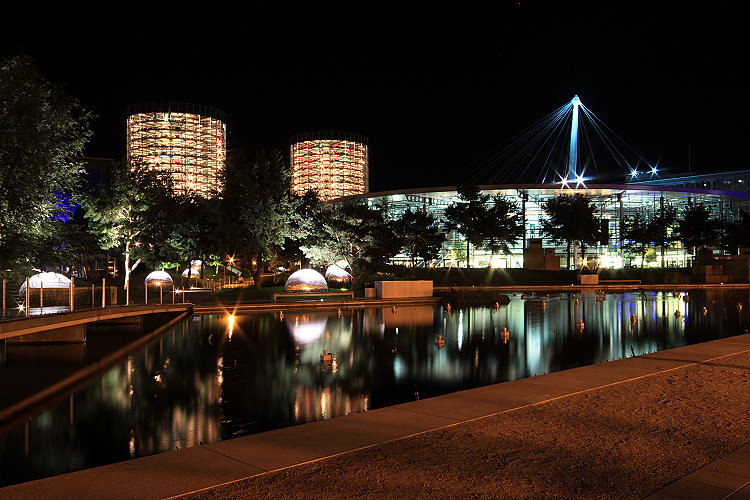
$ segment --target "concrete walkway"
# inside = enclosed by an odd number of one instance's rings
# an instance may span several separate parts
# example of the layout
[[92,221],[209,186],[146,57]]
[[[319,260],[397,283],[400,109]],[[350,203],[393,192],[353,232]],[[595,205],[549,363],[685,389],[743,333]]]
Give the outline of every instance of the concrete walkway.
[[748,444],[719,460],[713,462],[693,473],[687,475],[646,498],[650,500],[695,499],[715,499],[750,500],[750,444]]
[[[424,440],[439,441],[479,422],[484,426],[504,415],[514,415],[520,426],[522,413],[531,408],[546,421],[558,421],[557,414],[548,410],[559,403],[589,397],[612,399],[612,387],[623,393],[656,391],[665,375],[673,376],[697,367],[744,373],[750,371],[750,334],[724,339],[475,389],[319,422],[282,429],[53,477],[0,489],[0,498],[159,498],[189,494],[200,497],[223,495],[236,498],[254,494],[245,491],[256,479],[268,478],[263,485],[265,495],[303,498],[319,475],[339,476],[352,472],[341,468],[341,459],[370,463],[371,455],[379,451],[386,470],[396,474],[404,464],[390,463],[404,457],[391,451],[396,446],[408,451],[424,446]],[[744,447],[704,467],[672,484],[655,483],[664,488],[652,498],[750,498],[750,451]],[[437,489],[430,496],[450,496],[448,492]],[[526,444],[516,454],[532,453]],[[303,480],[290,474],[306,470]],[[622,430],[637,439],[638,430]],[[301,495],[295,495],[291,487],[302,488]],[[631,464],[642,465],[638,457],[633,457]],[[326,489],[312,489],[319,497]],[[468,461],[467,467],[479,466]]]

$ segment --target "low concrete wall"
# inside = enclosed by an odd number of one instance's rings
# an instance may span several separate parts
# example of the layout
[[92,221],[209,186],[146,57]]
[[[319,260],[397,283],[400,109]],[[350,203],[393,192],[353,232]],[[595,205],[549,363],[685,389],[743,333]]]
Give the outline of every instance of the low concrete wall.
[[596,274],[578,274],[578,280],[579,284],[586,285],[594,285],[599,283],[599,276]]
[[420,280],[418,281],[375,281],[374,283],[378,298],[416,297],[431,297],[433,294],[433,282],[430,280]]

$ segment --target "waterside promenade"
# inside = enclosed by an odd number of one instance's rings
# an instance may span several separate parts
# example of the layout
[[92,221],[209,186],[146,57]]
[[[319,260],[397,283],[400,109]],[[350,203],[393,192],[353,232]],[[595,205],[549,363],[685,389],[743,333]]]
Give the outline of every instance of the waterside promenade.
[[258,434],[53,477],[0,489],[0,498],[161,498],[185,494],[192,498],[309,498],[386,497],[637,498],[653,495],[664,498],[746,498],[750,476],[750,334],[723,339],[451,394],[333,419]]

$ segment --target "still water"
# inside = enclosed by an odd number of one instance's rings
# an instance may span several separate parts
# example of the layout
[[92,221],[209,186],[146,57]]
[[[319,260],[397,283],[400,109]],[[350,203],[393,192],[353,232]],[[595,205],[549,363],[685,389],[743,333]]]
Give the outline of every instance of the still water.
[[[507,306],[445,310],[429,306],[322,311],[248,314],[229,319],[226,315],[194,316],[139,352],[128,357],[85,388],[0,438],[0,485],[4,485],[296,424],[325,419],[446,393],[689,344],[746,332],[750,302],[749,290],[679,292],[647,292],[599,296],[592,294],[542,294],[522,299],[518,293]],[[324,348],[335,356],[331,363],[320,362]],[[439,335],[446,341],[441,348],[435,342]],[[14,352],[7,350],[8,363]]]

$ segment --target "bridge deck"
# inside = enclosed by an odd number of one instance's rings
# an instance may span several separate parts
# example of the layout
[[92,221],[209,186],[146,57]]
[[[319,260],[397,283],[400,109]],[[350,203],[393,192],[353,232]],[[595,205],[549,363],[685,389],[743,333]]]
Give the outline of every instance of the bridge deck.
[[120,306],[60,313],[9,320],[0,322],[0,340],[13,337],[99,321],[138,316],[156,313],[181,312],[192,311],[193,305],[188,303],[180,304],[153,304],[129,306],[125,307]]

